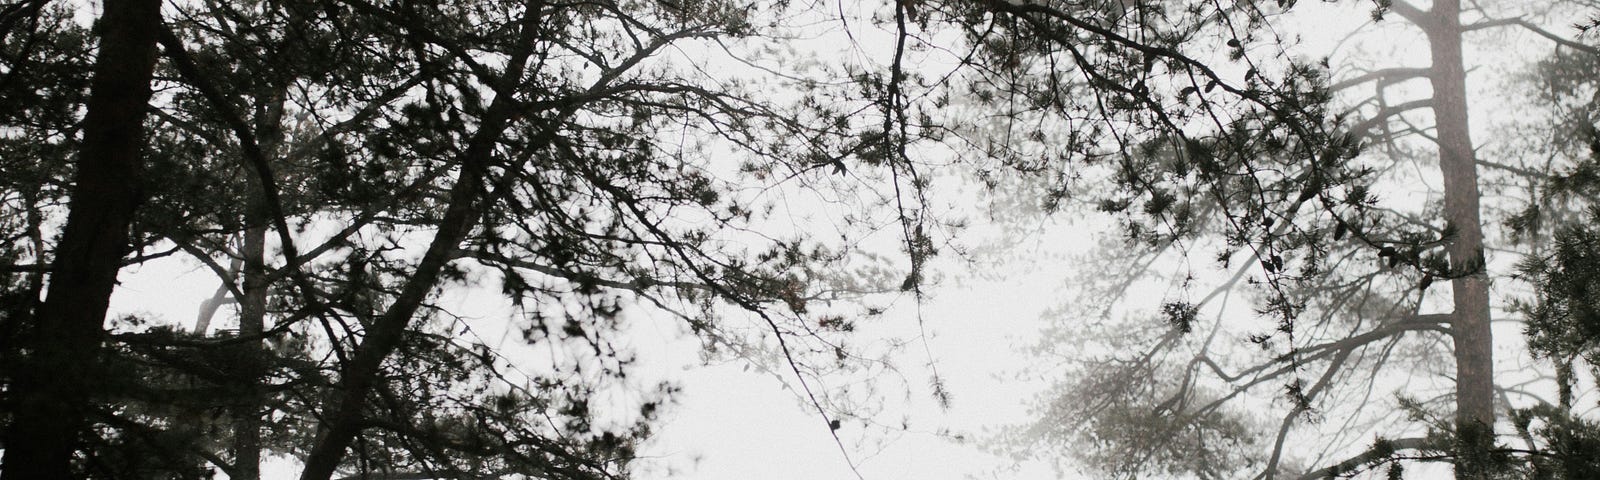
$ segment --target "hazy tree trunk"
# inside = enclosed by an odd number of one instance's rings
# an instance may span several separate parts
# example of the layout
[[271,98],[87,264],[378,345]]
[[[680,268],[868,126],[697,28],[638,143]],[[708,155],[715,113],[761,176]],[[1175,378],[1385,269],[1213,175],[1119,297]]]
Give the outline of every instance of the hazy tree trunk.
[[[23,202],[26,207],[25,219],[26,225],[25,234],[30,246],[33,262],[41,265],[46,263],[45,255],[46,249],[45,235],[42,228],[44,220],[39,199],[39,191],[35,189],[22,191]],[[45,270],[36,270],[27,274],[24,298],[28,303],[22,307],[23,311],[30,312],[36,311],[38,307],[37,302],[44,290],[45,282]],[[25,315],[14,315],[0,320],[0,345],[15,345],[22,331]],[[5,352],[11,354],[17,352]]]
[[[245,351],[244,373],[247,391],[241,398],[235,414],[234,438],[235,480],[260,480],[261,422],[261,404],[259,384],[261,380],[263,353],[259,342],[253,341],[240,345]],[[243,297],[240,302],[239,335],[247,337],[259,335],[263,332],[268,288],[265,264],[265,242],[268,229],[264,226],[253,226],[245,232],[243,243],[244,266],[242,287]],[[259,196],[253,196],[251,202],[259,203]]]
[[1493,444],[1493,356],[1487,274],[1484,270],[1483,231],[1480,218],[1480,195],[1468,119],[1459,0],[1435,0],[1431,24],[1423,25],[1430,41],[1433,66],[1431,78],[1438,135],[1440,169],[1443,175],[1446,220],[1456,228],[1457,236],[1447,249],[1453,271],[1473,273],[1452,281],[1454,310],[1452,320],[1456,366],[1456,421],[1460,436],[1455,474],[1461,479],[1479,479],[1488,477],[1487,451]]
[[156,41],[161,21],[159,0],[106,0],[99,27],[102,31],[83,128],[82,150],[79,155],[67,222],[55,253],[48,290],[24,345],[29,351],[13,388],[14,420],[5,433],[4,464],[0,476],[7,480],[48,480],[73,478],[71,464],[78,437],[87,424],[89,398],[104,331],[104,318],[122,259],[128,250],[129,226],[140,197],[138,181],[142,167],[141,152],[145,137],[143,129],[156,54]]
[[[260,179],[252,177],[251,189],[246,212],[246,224],[250,226],[245,233],[242,250],[243,256],[242,298],[240,302],[239,335],[249,338],[258,336],[264,332],[269,285],[265,244],[268,231],[267,225],[272,221],[268,216],[263,186]],[[241,345],[246,351],[245,373],[247,389],[237,408],[234,428],[235,480],[260,480],[262,411],[263,400],[260,385],[264,375],[265,352],[260,341],[256,340]],[[284,96],[281,88],[267,94],[257,107],[255,133],[262,149],[269,158],[275,158],[283,142],[281,126]]]
[[[28,208],[26,213],[27,233],[35,263],[43,264],[46,248],[45,236],[42,228],[44,221],[37,196],[38,190],[24,192],[24,201]],[[28,287],[27,298],[31,301],[38,300],[45,284],[45,273],[41,270],[29,274],[27,283]],[[29,305],[30,310],[35,306]]]
[[[211,322],[222,305],[229,303],[235,287],[233,283],[238,276],[243,266],[242,256],[232,260],[226,272],[226,278],[222,278],[222,283],[210,298],[203,301],[198,311],[193,330],[195,334],[206,335],[210,328]],[[232,302],[237,302],[239,298],[233,298]]]

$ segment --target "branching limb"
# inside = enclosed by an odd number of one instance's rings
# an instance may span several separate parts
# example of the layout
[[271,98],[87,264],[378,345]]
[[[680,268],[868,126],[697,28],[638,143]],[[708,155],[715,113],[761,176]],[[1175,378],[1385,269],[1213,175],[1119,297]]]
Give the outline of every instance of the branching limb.
[[1600,55],[1600,48],[1575,41],[1570,38],[1551,32],[1520,17],[1487,20],[1462,27],[1463,32],[1506,26],[1513,26],[1522,28],[1562,46],[1593,55]]

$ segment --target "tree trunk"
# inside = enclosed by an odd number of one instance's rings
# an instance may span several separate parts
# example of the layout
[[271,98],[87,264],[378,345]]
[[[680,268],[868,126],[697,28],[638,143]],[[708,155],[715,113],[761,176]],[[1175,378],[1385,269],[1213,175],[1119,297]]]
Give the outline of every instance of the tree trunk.
[[[246,391],[235,408],[234,435],[234,480],[260,480],[261,425],[261,403],[260,382],[262,378],[264,354],[259,341],[252,341],[239,345],[244,351],[243,378]],[[245,232],[243,253],[244,259],[242,290],[244,296],[240,302],[239,335],[248,338],[259,335],[263,332],[268,288],[265,264],[265,242],[268,229],[264,226],[252,226]],[[259,196],[252,196],[251,203],[259,203]]]
[[[192,332],[198,335],[207,335],[209,331],[211,322],[215,315],[222,305],[229,303],[228,297],[233,293],[235,287],[233,283],[243,268],[242,256],[231,260],[226,272],[226,277],[211,297],[203,301],[198,311],[195,323]],[[232,299],[237,302],[238,298]]]
[[1440,169],[1443,175],[1446,220],[1456,229],[1456,236],[1447,249],[1453,272],[1469,274],[1452,280],[1454,310],[1451,323],[1456,363],[1456,421],[1458,432],[1456,475],[1457,479],[1483,479],[1491,473],[1490,450],[1494,443],[1493,370],[1493,345],[1490,327],[1490,308],[1480,212],[1480,196],[1468,118],[1460,18],[1460,0],[1436,0],[1431,13],[1433,24],[1423,26],[1430,41],[1432,60],[1432,83],[1438,136]]
[[[249,226],[243,238],[243,269],[242,292],[244,297],[240,301],[239,335],[248,338],[258,337],[265,330],[267,298],[270,284],[265,247],[269,225],[273,220],[269,216],[265,198],[265,187],[260,178],[251,177],[245,224]],[[235,480],[260,480],[260,474],[263,392],[261,388],[267,354],[259,339],[239,345],[244,349],[244,372],[246,390],[235,409],[234,436]],[[267,158],[275,158],[283,145],[282,123],[285,88],[276,88],[257,100],[255,136]]]
[[83,127],[82,149],[78,159],[67,222],[54,256],[47,295],[34,320],[34,327],[22,343],[28,351],[12,389],[14,420],[6,429],[4,461],[0,476],[5,480],[49,480],[73,478],[72,460],[87,419],[104,330],[104,318],[123,256],[127,253],[131,220],[141,197],[138,185],[142,168],[141,150],[145,142],[143,123],[151,93],[151,79],[157,52],[156,41],[161,24],[160,0],[106,0],[99,27],[102,31]]

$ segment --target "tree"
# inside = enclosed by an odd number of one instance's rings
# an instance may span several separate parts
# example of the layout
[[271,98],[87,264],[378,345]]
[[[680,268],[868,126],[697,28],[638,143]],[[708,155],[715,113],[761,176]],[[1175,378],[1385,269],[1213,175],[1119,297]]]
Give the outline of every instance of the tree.
[[1519,276],[1533,287],[1532,297],[1514,305],[1526,319],[1525,331],[1532,354],[1555,368],[1556,402],[1543,402],[1512,412],[1513,424],[1533,452],[1525,469],[1530,478],[1588,478],[1600,473],[1600,465],[1594,461],[1600,442],[1600,426],[1574,408],[1593,394],[1581,390],[1583,371],[1576,366],[1588,363],[1591,379],[1596,360],[1592,281],[1597,267],[1593,245],[1596,209],[1591,200],[1595,185],[1594,169],[1600,153],[1594,71],[1600,58],[1580,52],[1556,51],[1540,63],[1536,79],[1544,85],[1536,99],[1549,110],[1550,138],[1538,151],[1575,159],[1572,163],[1553,168],[1550,176],[1537,184],[1538,191],[1510,225],[1516,235],[1534,247],[1519,266]]
[[[714,343],[736,341],[726,318],[750,318],[770,334],[795,374],[844,357],[845,322],[820,322],[807,304],[826,294],[821,267],[843,256],[799,235],[747,233],[762,223],[764,197],[739,189],[739,179],[761,180],[776,189],[824,189],[827,172],[860,150],[846,113],[754,95],[781,86],[757,77],[708,77],[671,49],[683,43],[737,43],[785,12],[710,1],[695,4],[407,3],[388,5],[351,0],[308,4],[212,2],[174,6],[171,19],[146,32],[161,44],[159,95],[149,101],[150,131],[129,140],[152,151],[163,181],[148,184],[150,202],[131,221],[134,258],[118,251],[105,274],[139,258],[182,253],[214,271],[239,306],[233,333],[191,335],[140,317],[106,325],[103,312],[80,327],[112,341],[110,348],[89,347],[113,372],[82,377],[108,385],[84,393],[84,422],[49,455],[60,476],[197,478],[208,464],[238,478],[254,477],[262,448],[305,455],[302,479],[353,475],[534,475],[553,478],[600,478],[622,473],[670,388],[645,393],[633,410],[596,412],[589,397],[626,377],[631,359],[611,343],[622,309],[651,304]],[[443,291],[498,280],[529,345],[561,352],[565,361],[517,368],[437,300]],[[68,265],[66,245],[35,233],[34,264]],[[31,424],[26,409],[8,408],[12,438],[30,438]],[[46,77],[15,69],[17,81],[38,86]],[[7,461],[6,475],[19,473],[31,463]],[[6,306],[27,314],[27,295]],[[41,25],[38,9],[17,16]],[[6,456],[27,453],[11,440]],[[66,40],[48,29],[37,38]],[[47,219],[50,209],[26,205]]]
[[[1181,266],[1172,281],[1176,289],[1217,288],[1196,303],[1186,295],[1164,301],[1147,336],[1130,340],[1123,326],[1091,352],[1090,367],[1046,405],[1044,417],[1021,442],[1094,442],[1086,458],[1108,470],[1130,476],[1151,472],[1221,478],[1252,470],[1260,477],[1337,474],[1370,458],[1388,458],[1397,449],[1450,459],[1459,478],[1488,478],[1508,465],[1507,451],[1497,445],[1494,371],[1485,223],[1479,198],[1484,180],[1471,135],[1463,39],[1469,32],[1511,26],[1580,52],[1593,50],[1512,14],[1440,0],[1426,10],[1399,1],[1374,3],[1373,18],[1396,17],[1417,29],[1430,47],[1431,66],[1370,67],[1347,76],[1325,58],[1295,61],[1293,39],[1278,22],[1296,2],[1240,2],[1224,5],[1165,2],[984,2],[953,4],[896,2],[896,27],[907,43],[935,37],[941,26],[952,26],[967,42],[947,60],[958,67],[943,80],[904,96],[932,101],[904,106],[899,125],[921,132],[948,132],[962,147],[1002,161],[990,171],[1019,170],[1042,189],[1049,208],[1084,203],[1119,216],[1129,243],[1152,248],[1132,255],[1132,272],[1156,270],[1163,255],[1183,258],[1210,249],[1224,270],[1219,275]],[[1397,347],[1417,355],[1451,352],[1452,395],[1399,404],[1425,419],[1442,402],[1454,418],[1433,423],[1427,438],[1385,440],[1365,454],[1350,451],[1362,436],[1336,431],[1316,442],[1325,449],[1305,465],[1290,465],[1289,434],[1334,417],[1330,430],[1350,430],[1378,413],[1363,408],[1380,371]],[[1440,204],[1404,205],[1382,197],[1414,180],[1391,163],[1416,161],[1413,151],[1437,158],[1421,181],[1441,181]],[[1252,310],[1277,320],[1271,332],[1240,331],[1220,319],[1237,313],[1217,307],[1243,279],[1253,286]],[[1271,427],[1258,425],[1237,400],[1276,385],[1284,414]],[[1217,338],[1248,337],[1269,354],[1264,357],[1220,344]],[[1120,279],[1088,297],[1118,297],[1133,281]],[[1448,279],[1450,301],[1433,304],[1426,292]],[[1390,88],[1410,80],[1427,80],[1432,92],[1418,99],[1413,88]],[[1376,97],[1347,97],[1357,86],[1375,86]],[[1414,127],[1418,110],[1431,110],[1432,126]],[[945,120],[952,112],[959,118],[995,118],[993,123]],[[1095,302],[1086,314],[1108,314],[1111,307]],[[1463,12],[1477,12],[1488,18],[1463,24]],[[1208,328],[1199,319],[1214,312],[1220,320]],[[1068,337],[1083,330],[1061,328]]]
[[[17,345],[23,353],[8,395],[12,419],[6,429],[3,478],[72,479],[70,462],[76,441],[86,427],[92,385],[85,383],[99,369],[103,322],[109,298],[129,242],[128,230],[135,210],[141,199],[139,189],[142,169],[143,123],[155,58],[155,39],[161,23],[158,0],[107,1],[100,26],[103,30],[82,126],[83,135],[68,215],[51,267],[50,289],[33,317],[21,319],[23,331]],[[16,5],[9,14],[21,10],[41,10],[43,2]],[[30,27],[23,35],[38,33],[38,21],[21,20]],[[19,75],[12,70],[9,80]]]
[[[1280,22],[1296,2],[887,2],[877,18],[893,34],[882,67],[831,63],[779,72],[749,59],[823,13],[802,5],[749,6],[734,2],[328,2],[204,2],[175,5],[137,29],[108,16],[99,31],[76,28],[67,12],[30,1],[3,9],[6,60],[7,152],[33,161],[3,164],[4,222],[4,357],[21,362],[6,374],[7,476],[200,477],[212,466],[236,478],[256,478],[262,451],[301,455],[306,480],[340,475],[608,477],[623,474],[671,387],[647,392],[632,406],[601,409],[592,398],[626,379],[632,359],[611,341],[629,308],[681,321],[713,347],[774,349],[830,432],[839,425],[812,388],[815,371],[850,363],[852,323],[818,300],[887,283],[920,300],[940,220],[929,204],[931,177],[947,154],[975,158],[976,176],[996,189],[1037,188],[1047,209],[1098,209],[1120,222],[1138,271],[1160,270],[1162,259],[1213,251],[1220,269],[1179,269],[1179,295],[1156,304],[1158,322],[1138,338],[1121,329],[1065,397],[1046,411],[1072,421],[1036,424],[1029,441],[1094,441],[1086,457],[1116,474],[1323,476],[1390,464],[1410,453],[1450,459],[1460,478],[1484,478],[1516,466],[1496,434],[1495,387],[1485,223],[1480,189],[1528,186],[1526,179],[1486,180],[1480,167],[1515,173],[1529,169],[1482,161],[1471,138],[1463,35],[1501,25],[1528,30],[1579,53],[1594,49],[1508,16],[1463,25],[1460,2],[1440,0],[1424,11],[1402,1],[1374,3],[1373,17],[1393,16],[1416,26],[1430,47],[1430,67],[1369,68],[1348,76],[1330,59],[1298,60]],[[215,272],[221,285],[189,333],[136,316],[106,323],[104,303],[123,264],[181,255]],[[904,275],[830,274],[854,252],[855,234],[877,230],[876,212],[843,214],[843,241],[773,222],[769,190],[829,198],[861,194],[882,180],[888,193],[860,202],[888,210],[909,264]],[[1402,399],[1394,412],[1373,412],[1364,401],[1397,347],[1414,360],[1451,356],[1449,396]],[[442,300],[451,290],[498,285],[528,345],[495,349]],[[1584,419],[1527,409],[1509,416],[1516,432],[1571,452],[1587,451]],[[1427,165],[1443,186],[1436,203],[1400,200],[1404,164]],[[135,191],[93,162],[118,158],[125,171],[138,149],[160,178]],[[1242,281],[1267,328],[1222,322],[1225,301]],[[1338,428],[1305,460],[1289,437]],[[1401,432],[1349,426],[1406,413],[1417,417]],[[78,234],[99,211],[115,212],[104,227],[128,237]],[[505,358],[526,346],[562,360],[514,365]],[[92,208],[98,181],[112,186],[121,211]],[[153,83],[160,93],[104,106],[101,93],[143,91]],[[221,305],[232,301],[234,330],[207,332]],[[843,74],[857,89],[846,93],[807,75]],[[64,197],[72,203],[60,240],[48,236]],[[108,123],[147,129],[106,144]],[[30,442],[57,418],[72,422],[49,441]],[[154,74],[106,74],[149,58]],[[94,283],[74,281],[77,262],[91,261]],[[1451,284],[1451,300],[1430,301],[1429,286]],[[1249,411],[1280,404],[1270,426]],[[1423,78],[1431,88],[1426,98],[1401,84]],[[86,58],[92,38],[102,43],[93,73]],[[761,333],[746,336],[728,325],[741,318]],[[1258,348],[1221,345],[1218,338],[1247,338]],[[1351,98],[1343,93],[1370,84],[1375,96]],[[1134,280],[1123,276],[1108,291],[1124,294]],[[83,82],[94,79],[81,120]],[[680,52],[692,45],[715,61]],[[1424,109],[1432,126],[1413,126]]]

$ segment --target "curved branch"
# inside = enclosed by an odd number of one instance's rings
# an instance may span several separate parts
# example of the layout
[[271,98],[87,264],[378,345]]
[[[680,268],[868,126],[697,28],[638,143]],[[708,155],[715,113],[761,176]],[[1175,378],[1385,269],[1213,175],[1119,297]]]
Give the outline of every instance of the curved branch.
[[1523,28],[1539,36],[1550,40],[1558,45],[1594,55],[1600,55],[1600,48],[1582,43],[1546,30],[1522,18],[1493,19],[1461,27],[1463,32],[1506,26],[1514,26]]

